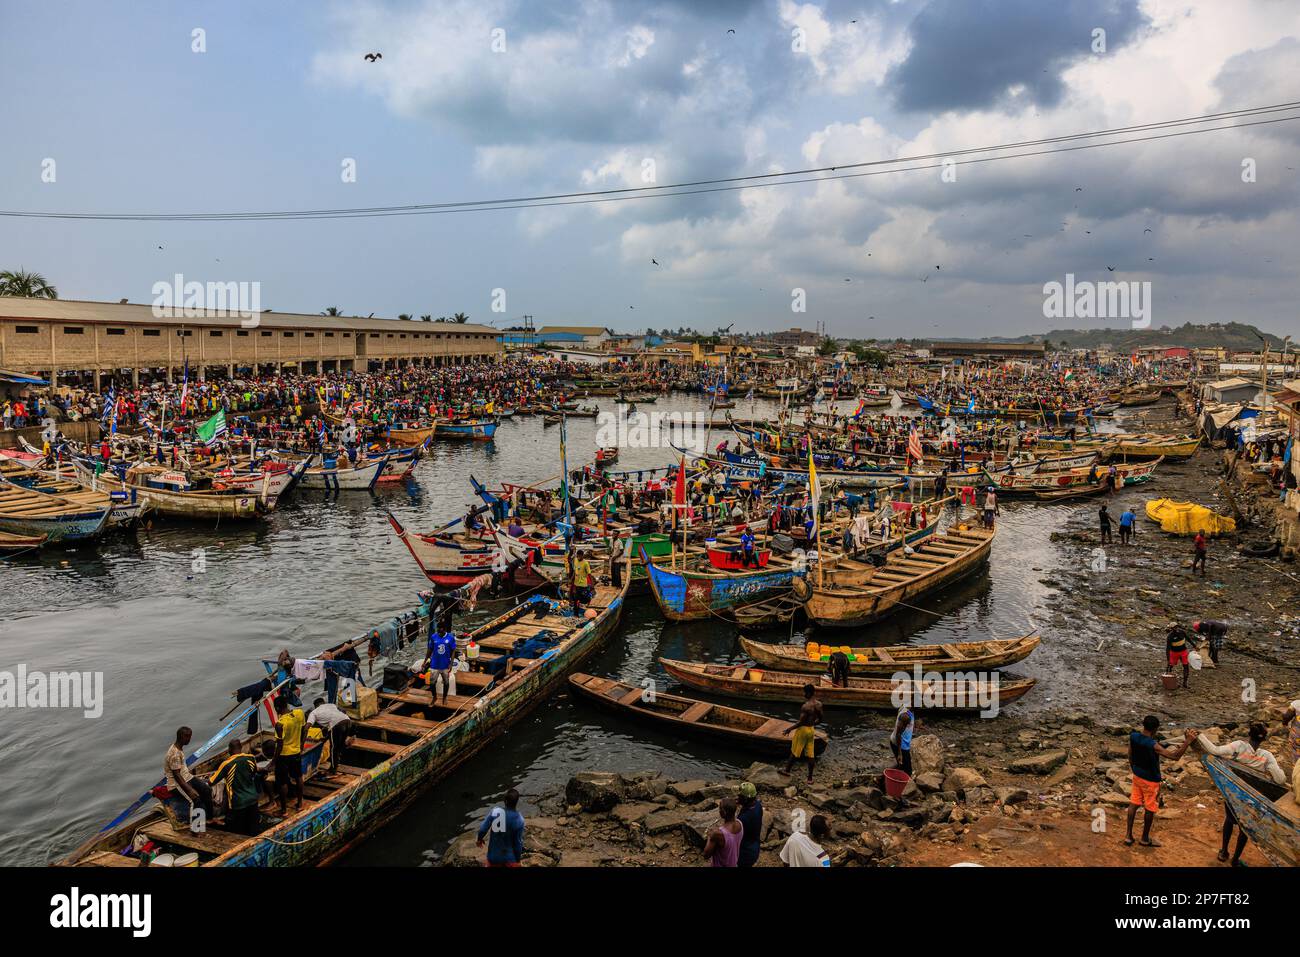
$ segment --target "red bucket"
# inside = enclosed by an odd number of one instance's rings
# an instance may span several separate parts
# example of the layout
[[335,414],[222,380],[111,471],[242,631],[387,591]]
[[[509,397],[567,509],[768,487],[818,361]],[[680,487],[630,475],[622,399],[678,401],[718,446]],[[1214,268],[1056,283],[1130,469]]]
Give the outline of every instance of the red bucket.
[[884,771],[884,777],[886,793],[892,798],[901,798],[904,790],[911,779],[909,774],[900,769],[891,768]]

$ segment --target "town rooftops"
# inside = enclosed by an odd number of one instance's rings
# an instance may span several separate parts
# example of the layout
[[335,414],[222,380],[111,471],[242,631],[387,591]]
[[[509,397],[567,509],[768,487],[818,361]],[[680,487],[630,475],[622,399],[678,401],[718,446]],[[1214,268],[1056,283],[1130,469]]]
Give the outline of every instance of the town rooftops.
[[[246,320],[234,313],[234,307],[225,315],[206,310],[189,310],[196,315],[187,315],[177,306],[177,316],[157,317],[151,304],[114,303],[57,299],[39,299],[0,297],[0,319],[144,325],[200,325],[240,327]],[[259,315],[259,328],[310,328],[367,331],[429,332],[433,330],[449,333],[498,335],[498,331],[489,326],[467,323],[437,323],[424,321],[341,316],[337,317],[263,310]]]

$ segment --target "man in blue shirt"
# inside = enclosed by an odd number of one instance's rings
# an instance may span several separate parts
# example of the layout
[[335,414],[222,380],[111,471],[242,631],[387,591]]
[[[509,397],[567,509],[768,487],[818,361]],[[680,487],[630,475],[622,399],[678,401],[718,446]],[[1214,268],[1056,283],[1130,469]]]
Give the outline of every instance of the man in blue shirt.
[[1120,544],[1130,544],[1135,530],[1134,525],[1136,516],[1129,507],[1120,516],[1119,524],[1120,538]]
[[755,555],[755,538],[747,524],[740,538],[742,550],[742,563],[743,567],[758,567],[758,563]]
[[1160,804],[1158,796],[1161,785],[1160,756],[1175,760],[1183,756],[1196,734],[1193,729],[1186,729],[1184,742],[1178,748],[1168,749],[1155,738],[1160,728],[1158,717],[1149,715],[1144,718],[1142,731],[1132,731],[1129,741],[1132,787],[1127,818],[1127,834],[1124,843],[1129,846],[1134,844],[1133,828],[1138,808],[1145,808],[1141,845],[1151,847],[1159,847],[1160,843],[1151,838],[1151,829]]
[[485,835],[490,835],[487,839],[487,867],[519,867],[522,856],[525,823],[523,817],[516,809],[519,798],[518,790],[512,788],[505,794],[504,807],[500,805],[491,808],[477,831],[477,847],[485,846]]
[[438,683],[442,684],[442,702],[445,706],[450,686],[450,671],[456,648],[456,639],[453,632],[449,631],[441,634],[432,629],[428,641],[428,685],[432,704],[438,693]]

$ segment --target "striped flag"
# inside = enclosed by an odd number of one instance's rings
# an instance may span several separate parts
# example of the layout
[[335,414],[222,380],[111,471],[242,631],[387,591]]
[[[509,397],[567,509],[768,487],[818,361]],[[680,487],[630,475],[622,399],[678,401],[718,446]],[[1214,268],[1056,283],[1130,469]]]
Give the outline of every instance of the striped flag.
[[186,358],[183,369],[183,374],[182,389],[180,399],[180,415],[184,416],[187,410],[188,388],[188,361]]
[[922,460],[924,456],[922,445],[918,432],[913,428],[908,439],[907,452],[909,458],[918,462]]
[[227,429],[224,411],[219,409],[216,414],[199,426],[196,432],[197,439],[205,445],[211,445],[217,438],[226,433]]

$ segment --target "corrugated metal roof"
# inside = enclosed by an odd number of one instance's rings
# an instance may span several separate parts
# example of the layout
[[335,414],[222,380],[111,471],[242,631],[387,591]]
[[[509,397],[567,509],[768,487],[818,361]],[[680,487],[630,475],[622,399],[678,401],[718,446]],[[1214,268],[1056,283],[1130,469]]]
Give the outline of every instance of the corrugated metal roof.
[[[236,315],[223,316],[205,312],[195,316],[178,316],[174,318],[160,318],[154,315],[152,304],[143,304],[0,297],[0,319],[146,325],[196,325],[239,328],[245,320]],[[264,311],[260,315],[259,328],[295,328],[361,331],[460,333],[488,334],[495,338],[499,331],[484,325],[357,317],[330,317],[319,315]]]
[[611,332],[606,327],[566,326],[546,326],[538,330],[538,335],[543,336],[550,334],[574,334],[586,336],[597,336]]

